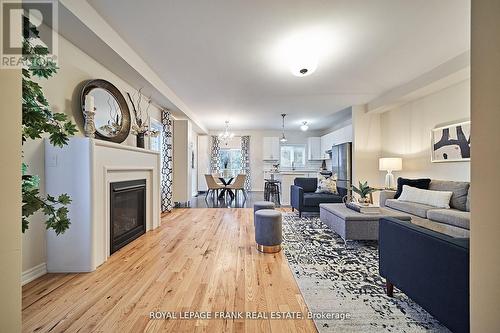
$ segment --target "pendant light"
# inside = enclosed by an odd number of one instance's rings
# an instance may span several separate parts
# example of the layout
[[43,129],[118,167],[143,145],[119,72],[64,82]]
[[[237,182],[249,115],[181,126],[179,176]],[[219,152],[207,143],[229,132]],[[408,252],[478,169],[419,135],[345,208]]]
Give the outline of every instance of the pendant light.
[[280,142],[282,143],[286,143],[287,141],[287,137],[286,139],[285,134],[284,123],[286,114],[281,114],[282,118],[282,137],[280,138]]

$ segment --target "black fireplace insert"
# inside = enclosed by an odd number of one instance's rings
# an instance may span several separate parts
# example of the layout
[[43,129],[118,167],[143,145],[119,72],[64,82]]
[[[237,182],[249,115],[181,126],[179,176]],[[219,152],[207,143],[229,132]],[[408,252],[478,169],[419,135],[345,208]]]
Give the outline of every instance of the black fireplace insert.
[[146,179],[128,181],[114,182],[110,184],[110,253],[112,254],[141,235],[145,233],[146,229]]

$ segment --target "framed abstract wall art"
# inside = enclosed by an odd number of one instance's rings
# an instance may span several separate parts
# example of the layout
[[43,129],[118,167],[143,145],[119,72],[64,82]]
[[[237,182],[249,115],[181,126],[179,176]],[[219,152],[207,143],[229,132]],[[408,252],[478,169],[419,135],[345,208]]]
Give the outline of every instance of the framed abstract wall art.
[[432,133],[431,162],[447,162],[470,161],[470,121],[467,121],[433,129]]

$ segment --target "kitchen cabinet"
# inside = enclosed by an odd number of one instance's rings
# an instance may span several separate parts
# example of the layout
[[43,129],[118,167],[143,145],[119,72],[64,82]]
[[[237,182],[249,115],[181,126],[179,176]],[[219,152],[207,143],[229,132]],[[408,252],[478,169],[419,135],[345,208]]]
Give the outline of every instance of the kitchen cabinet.
[[329,150],[332,148],[333,144],[333,132],[331,133],[329,133],[321,137],[321,150],[322,154],[325,154],[325,151]]
[[263,149],[262,147],[263,155],[263,160],[274,161],[278,161],[280,158],[280,146],[279,137],[263,137]]
[[332,132],[325,135],[321,137],[321,152],[323,153],[327,150],[329,150],[335,145],[347,142],[352,142],[352,125],[349,125]]
[[323,158],[324,152],[322,151],[321,142],[321,137],[309,137],[307,141],[308,145],[308,160],[320,160]]

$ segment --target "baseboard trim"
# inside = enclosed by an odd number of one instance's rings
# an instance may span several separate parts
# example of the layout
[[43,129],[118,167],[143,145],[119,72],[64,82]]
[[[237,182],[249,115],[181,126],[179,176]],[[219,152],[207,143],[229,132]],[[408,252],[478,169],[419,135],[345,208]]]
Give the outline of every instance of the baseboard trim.
[[21,279],[22,285],[24,285],[47,273],[47,268],[46,263],[42,263],[40,264],[22,272],[22,276]]

